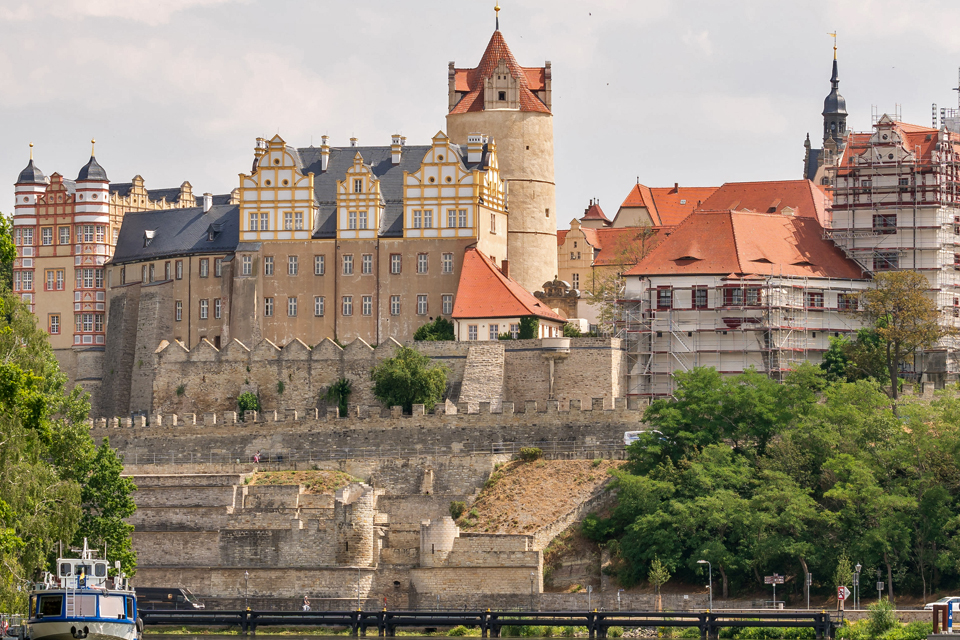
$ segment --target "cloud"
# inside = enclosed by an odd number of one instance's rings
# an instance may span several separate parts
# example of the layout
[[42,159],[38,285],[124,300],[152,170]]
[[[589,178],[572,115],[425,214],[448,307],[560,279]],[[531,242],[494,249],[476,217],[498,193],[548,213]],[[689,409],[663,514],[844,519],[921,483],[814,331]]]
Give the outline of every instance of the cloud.
[[711,56],[713,52],[713,46],[710,37],[709,31],[705,30],[695,33],[689,29],[682,38],[683,43],[692,48],[699,49],[704,55]]
[[116,18],[153,25],[166,24],[175,13],[197,8],[225,4],[235,0],[62,0],[58,2],[39,3],[33,2],[8,2],[0,7],[0,20],[21,22],[52,18],[63,20],[75,20],[87,18]]

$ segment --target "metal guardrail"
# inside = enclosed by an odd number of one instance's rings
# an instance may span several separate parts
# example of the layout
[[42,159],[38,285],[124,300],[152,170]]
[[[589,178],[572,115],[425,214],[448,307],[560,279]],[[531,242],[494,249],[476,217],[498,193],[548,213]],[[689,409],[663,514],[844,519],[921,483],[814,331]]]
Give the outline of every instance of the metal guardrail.
[[324,451],[312,450],[291,450],[279,452],[261,452],[257,461],[254,456],[211,451],[205,453],[189,452],[162,454],[133,452],[124,454],[124,463],[139,465],[217,464],[242,464],[253,463],[268,464],[307,463],[334,461],[351,459],[388,458],[406,458],[424,456],[491,454],[518,455],[523,448],[540,448],[545,457],[597,458],[608,457],[622,458],[625,448],[622,440],[596,442],[592,444],[572,441],[545,441],[523,442],[471,443],[460,446],[447,445],[399,447],[395,446],[360,447],[340,447]]
[[256,633],[258,626],[328,626],[349,628],[352,636],[366,635],[368,629],[376,628],[380,637],[395,637],[397,628],[408,627],[423,628],[465,626],[480,627],[482,637],[500,638],[502,627],[534,625],[569,627],[586,627],[590,638],[606,638],[610,627],[691,627],[700,629],[701,640],[717,640],[721,628],[771,627],[814,628],[817,640],[832,639],[839,624],[827,612],[763,612],[755,613],[626,611],[620,612],[577,611],[535,612],[467,611],[345,611],[325,612],[295,611],[261,612],[247,609],[238,611],[178,610],[160,610],[140,611],[144,625],[239,626],[243,634]]

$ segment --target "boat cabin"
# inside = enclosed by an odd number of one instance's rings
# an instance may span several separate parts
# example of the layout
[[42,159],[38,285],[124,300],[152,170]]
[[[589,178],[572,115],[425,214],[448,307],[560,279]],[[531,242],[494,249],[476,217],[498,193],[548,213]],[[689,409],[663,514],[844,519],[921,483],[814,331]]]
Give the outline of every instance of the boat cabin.
[[82,559],[73,559],[63,558],[58,560],[58,576],[61,588],[73,589],[82,588],[107,588],[108,564],[106,560]]

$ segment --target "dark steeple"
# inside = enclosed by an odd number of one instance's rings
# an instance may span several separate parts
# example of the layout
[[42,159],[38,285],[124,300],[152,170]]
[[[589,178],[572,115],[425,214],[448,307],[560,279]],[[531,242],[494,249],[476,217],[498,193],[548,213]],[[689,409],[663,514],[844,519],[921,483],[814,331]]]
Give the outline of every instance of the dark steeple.
[[95,140],[91,140],[92,147],[90,161],[80,170],[77,181],[95,181],[108,182],[109,180],[105,171],[95,158]]
[[45,175],[42,172],[35,164],[33,158],[33,144],[31,141],[30,146],[30,156],[28,164],[19,174],[16,184],[46,184],[47,182]]
[[846,132],[846,124],[847,113],[845,100],[839,93],[838,63],[836,57],[836,47],[835,45],[831,81],[832,89],[824,101],[824,108],[822,114],[824,121],[824,130],[823,139],[824,143],[831,138],[837,143],[838,147],[842,147]]

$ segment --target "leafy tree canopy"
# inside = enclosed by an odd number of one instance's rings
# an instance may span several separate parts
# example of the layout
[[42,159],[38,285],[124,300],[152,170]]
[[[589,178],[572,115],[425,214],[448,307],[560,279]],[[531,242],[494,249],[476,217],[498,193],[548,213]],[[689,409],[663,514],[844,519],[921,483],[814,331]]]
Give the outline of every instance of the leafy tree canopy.
[[451,341],[456,339],[453,323],[440,316],[439,316],[432,322],[428,322],[417,329],[414,335],[414,340],[419,341]]
[[442,398],[446,385],[448,370],[445,365],[433,363],[429,358],[413,348],[400,347],[392,358],[386,359],[375,367],[372,372],[372,378],[374,382],[373,395],[386,406],[402,406],[405,412],[411,412],[413,404],[423,404],[429,413]]

